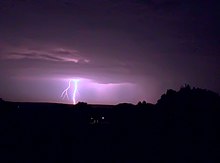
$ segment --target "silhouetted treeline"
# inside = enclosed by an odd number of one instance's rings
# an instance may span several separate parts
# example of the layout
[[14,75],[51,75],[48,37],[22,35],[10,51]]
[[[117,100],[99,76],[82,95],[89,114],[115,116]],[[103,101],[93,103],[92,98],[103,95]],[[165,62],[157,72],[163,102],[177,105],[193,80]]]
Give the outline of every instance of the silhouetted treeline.
[[158,101],[155,105],[144,102],[140,102],[136,105],[126,103],[113,106],[95,105],[91,105],[81,102],[76,105],[37,103],[23,103],[7,102],[1,99],[0,100],[0,162],[98,162],[194,162],[220,162],[219,156],[220,152],[220,98],[218,94],[207,90],[196,88],[191,88],[188,84],[178,91],[168,90]]

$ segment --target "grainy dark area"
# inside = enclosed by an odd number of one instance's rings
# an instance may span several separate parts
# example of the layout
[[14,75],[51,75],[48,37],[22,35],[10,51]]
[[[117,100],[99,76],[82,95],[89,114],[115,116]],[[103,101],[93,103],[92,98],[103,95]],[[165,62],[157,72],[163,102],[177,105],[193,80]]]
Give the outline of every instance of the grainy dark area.
[[140,102],[136,105],[123,103],[115,106],[101,105],[91,105],[84,103],[79,103],[75,106],[71,105],[43,103],[24,103],[6,102],[1,99],[0,106],[0,161],[3,162],[72,162],[194,162],[219,162],[220,124],[220,99],[219,95],[211,91],[185,86],[178,91],[168,90],[158,101],[155,105],[144,102]]

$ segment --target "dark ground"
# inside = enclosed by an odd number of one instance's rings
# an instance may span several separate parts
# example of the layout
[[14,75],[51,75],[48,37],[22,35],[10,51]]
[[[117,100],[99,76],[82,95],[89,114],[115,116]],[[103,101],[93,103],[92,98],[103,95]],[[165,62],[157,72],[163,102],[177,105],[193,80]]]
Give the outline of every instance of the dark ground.
[[29,163],[34,162],[170,162],[193,162],[191,163],[200,162],[220,162],[220,147],[220,99],[219,95],[206,90],[184,87],[177,92],[172,90],[168,90],[155,105],[140,102],[138,105],[126,104],[120,104],[116,106],[94,106],[79,102],[76,106],[59,104],[31,103],[17,103],[0,101],[0,162],[25,162]]

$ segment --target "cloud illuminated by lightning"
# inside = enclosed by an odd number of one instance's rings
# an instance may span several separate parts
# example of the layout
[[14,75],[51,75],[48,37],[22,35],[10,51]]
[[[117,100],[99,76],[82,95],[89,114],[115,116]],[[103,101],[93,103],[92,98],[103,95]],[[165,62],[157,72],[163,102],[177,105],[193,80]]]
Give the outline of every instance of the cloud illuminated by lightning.
[[76,103],[76,94],[77,92],[79,79],[71,79],[70,81],[69,79],[68,87],[62,92],[61,97],[63,99],[67,98],[69,101],[68,91],[69,91],[71,87],[71,83],[74,83],[73,90],[73,97],[72,98],[74,106]]

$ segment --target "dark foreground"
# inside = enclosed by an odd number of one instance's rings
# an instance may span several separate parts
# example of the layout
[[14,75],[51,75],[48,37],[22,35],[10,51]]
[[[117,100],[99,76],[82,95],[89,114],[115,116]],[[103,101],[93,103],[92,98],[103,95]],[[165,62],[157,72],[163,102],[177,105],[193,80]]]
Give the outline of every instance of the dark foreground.
[[0,107],[0,162],[25,162],[29,163],[34,162],[132,162],[200,162],[220,162],[220,147],[220,103],[219,96],[211,92],[184,88],[178,92],[170,90],[164,95],[161,98],[156,105],[141,103],[137,105],[126,104],[122,104],[105,108],[80,103],[76,106],[56,104],[13,103],[9,102],[1,102]]

